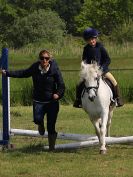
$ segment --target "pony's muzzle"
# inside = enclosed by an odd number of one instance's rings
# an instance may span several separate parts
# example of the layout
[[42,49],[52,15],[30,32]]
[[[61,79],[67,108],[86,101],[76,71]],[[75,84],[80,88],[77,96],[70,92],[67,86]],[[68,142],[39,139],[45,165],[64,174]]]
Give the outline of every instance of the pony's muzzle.
[[95,96],[90,96],[88,97],[91,102],[93,102],[95,98]]

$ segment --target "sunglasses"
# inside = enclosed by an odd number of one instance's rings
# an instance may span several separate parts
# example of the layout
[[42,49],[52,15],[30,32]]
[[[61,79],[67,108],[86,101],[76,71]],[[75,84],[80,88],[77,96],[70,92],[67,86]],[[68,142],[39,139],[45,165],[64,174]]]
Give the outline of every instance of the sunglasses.
[[47,62],[50,58],[51,57],[46,57],[42,56],[41,55],[40,60],[44,60],[44,58]]

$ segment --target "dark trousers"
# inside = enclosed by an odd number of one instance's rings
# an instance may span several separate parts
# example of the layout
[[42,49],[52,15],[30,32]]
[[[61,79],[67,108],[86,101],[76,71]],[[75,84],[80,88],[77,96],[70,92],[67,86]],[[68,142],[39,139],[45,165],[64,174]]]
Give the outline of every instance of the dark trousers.
[[39,124],[43,122],[44,121],[44,117],[46,113],[47,119],[47,130],[50,135],[51,133],[51,135],[56,133],[55,128],[55,126],[59,110],[59,103],[58,101],[54,101],[49,103],[45,103],[35,102],[34,100],[33,105],[33,116],[34,120],[33,120],[35,124]]

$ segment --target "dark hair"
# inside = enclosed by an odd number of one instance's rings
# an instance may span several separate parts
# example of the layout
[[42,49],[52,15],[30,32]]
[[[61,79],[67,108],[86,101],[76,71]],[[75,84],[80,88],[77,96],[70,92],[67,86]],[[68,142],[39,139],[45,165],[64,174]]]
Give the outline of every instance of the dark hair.
[[39,60],[41,58],[42,54],[47,53],[50,58],[52,57],[49,51],[45,49],[43,50],[41,50],[39,54]]

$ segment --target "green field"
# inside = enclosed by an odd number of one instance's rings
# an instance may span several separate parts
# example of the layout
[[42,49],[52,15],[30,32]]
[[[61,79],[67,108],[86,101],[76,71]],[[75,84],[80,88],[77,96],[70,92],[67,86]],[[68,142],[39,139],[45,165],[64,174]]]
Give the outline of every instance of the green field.
[[[26,137],[12,136],[11,141],[16,147],[14,150],[6,150],[0,153],[0,176],[5,177],[45,177],[110,177],[133,177],[133,144],[129,145],[126,144],[122,145],[112,145],[108,147],[107,155],[99,155],[99,147],[94,147],[88,148],[50,153],[44,150],[43,146],[48,144],[47,139],[41,138]],[[76,109],[71,106],[61,106],[56,128],[60,132],[71,133],[90,134],[94,134],[94,129],[90,122],[86,113],[81,109]],[[112,121],[111,136],[128,136],[133,135],[133,125],[132,121],[133,109],[133,104],[126,104],[123,108],[119,108],[115,110],[113,119]],[[37,127],[33,124],[32,119],[32,107],[24,107],[21,106],[17,107],[11,107],[11,127],[16,128],[37,129]],[[57,140],[57,143],[66,143],[71,141]]]
[[[8,58],[9,70],[16,70],[27,69],[35,62],[39,60],[39,52],[45,49],[49,51],[57,62],[62,74],[65,85],[65,93],[63,97],[60,101],[60,110],[57,121],[56,128],[57,132],[91,135],[95,135],[94,127],[90,121],[88,116],[82,108],[78,109],[73,107],[76,93],[76,86],[79,82],[80,78],[80,66],[84,47],[90,38],[96,37],[97,42],[101,42],[107,51],[111,59],[109,67],[110,71],[116,79],[121,92],[120,96],[124,102],[124,106],[115,109],[112,121],[111,132],[111,137],[118,137],[133,136],[133,0],[98,0],[76,0],[74,1],[60,0],[0,0],[0,62],[2,65],[1,55],[3,47],[9,47],[9,53]],[[43,137],[36,137],[20,136],[10,135],[9,149],[5,146],[0,145],[0,177],[133,177],[133,143],[115,144],[107,146],[107,154],[103,155],[99,153],[99,146],[65,150],[50,152],[43,147],[48,145],[48,139]],[[10,93],[10,119],[9,126],[15,129],[38,130],[38,126],[33,123],[33,85],[32,78],[10,78],[10,83],[9,87]],[[2,96],[3,89],[8,90],[2,86],[3,77],[0,74],[0,141],[4,140],[2,131],[6,131],[6,127],[3,118],[4,111],[2,106],[4,98]],[[56,144],[72,143],[76,141],[64,140],[57,139]],[[88,37],[86,41],[84,37],[89,31],[92,32]],[[47,128],[47,121],[45,116],[44,124]],[[5,69],[1,65],[0,73]],[[97,28],[91,31],[90,26]],[[93,33],[97,33],[93,37]],[[84,30],[88,28],[86,32]]]
[[[71,103],[74,101],[75,93],[75,86],[78,82],[79,78],[79,73],[82,53],[84,44],[80,41],[82,40],[77,41],[73,39],[69,38],[71,39],[66,40],[62,46],[58,45],[50,44],[47,47],[47,44],[43,43],[40,44],[42,45],[33,45],[26,47],[23,48],[19,50],[10,50],[9,53],[9,67],[10,69],[14,69],[27,68],[32,63],[37,60],[39,51],[43,48],[47,48],[51,51],[57,62],[62,72],[66,86],[66,90],[64,99],[63,100],[64,103]],[[121,44],[109,43],[107,42],[104,44],[111,58],[110,70],[111,69],[116,69],[110,71],[113,73],[117,80],[119,84],[121,89],[121,93],[125,102],[132,102],[133,100],[133,81],[132,77],[133,73],[133,44],[131,43],[125,43]],[[24,80],[25,81],[21,82],[16,79],[12,79],[11,84],[11,88],[12,94],[11,99],[12,101],[14,95],[18,95],[18,99],[17,96],[16,96],[15,100],[18,100],[17,105],[19,101],[22,105],[27,105],[30,99],[31,95],[31,89],[27,89],[30,87],[29,84],[32,81],[26,80],[28,81]],[[21,92],[22,96],[16,91],[20,90],[21,88]],[[118,70],[120,69],[131,69],[129,70]],[[25,93],[29,93],[29,95],[25,95]],[[26,84],[20,84],[24,82]],[[23,99],[20,100],[19,97]],[[13,93],[14,91],[16,94]],[[25,99],[28,98],[28,100]],[[11,102],[13,102],[14,105],[14,101]]]
[[[133,100],[133,81],[132,77],[133,73],[133,70],[118,70],[121,69],[132,69],[133,67],[133,61],[131,57],[127,58],[128,59],[122,58],[116,58],[114,57],[110,66],[110,69],[114,69],[116,70],[111,70],[112,74],[114,75],[117,80],[119,84],[121,89],[121,93],[125,102],[132,102]],[[65,104],[71,103],[74,101],[75,95],[75,87],[79,80],[79,76],[80,64],[81,61],[80,58],[68,59],[63,59],[57,58],[57,61],[60,68],[61,69],[64,80],[65,81],[66,89],[65,95],[62,101],[64,105]],[[11,78],[11,105],[31,105],[32,103],[32,83],[31,78],[27,79],[17,79]],[[26,68],[30,66],[37,59],[30,57],[33,59],[30,59],[28,53],[26,57],[23,53],[22,55],[19,59],[17,58],[18,54],[17,53],[14,57],[16,56],[16,58],[13,58],[13,54],[9,54],[9,69],[13,70]],[[1,98],[1,93],[0,96]]]
[[[57,44],[57,45],[49,43],[38,43],[29,45],[22,48],[18,50],[9,49],[9,69],[13,70],[20,69],[28,68],[33,62],[37,61],[39,51],[45,48],[49,49],[52,53],[58,64],[62,72],[66,87],[65,95],[62,101],[63,104],[72,104],[75,98],[75,87],[79,80],[79,74],[82,52],[84,43],[80,41],[82,40],[77,40],[73,38],[70,38],[66,40],[65,39],[63,44]],[[108,51],[111,58],[111,62],[110,67],[112,73],[118,81],[121,91],[122,97],[126,103],[133,102],[133,81],[132,77],[133,73],[133,43],[122,43],[124,44],[107,43],[106,41],[105,45]],[[11,78],[11,105],[32,105],[32,83],[31,79],[17,79]],[[1,97],[1,91],[0,92],[0,99]],[[0,89],[1,90],[1,86]]]
[[[107,155],[99,155],[99,147],[95,147],[51,153],[44,150],[43,147],[48,144],[47,139],[42,138],[11,136],[11,143],[15,144],[15,149],[11,150],[7,150],[0,152],[0,177],[55,177],[133,177],[133,144],[127,145],[128,144],[120,145],[112,145],[108,147]],[[85,134],[95,134],[94,129],[88,118],[88,115],[81,109],[75,109],[71,106],[75,97],[75,87],[78,82],[82,50],[82,46],[74,46],[71,42],[65,47],[59,47],[54,50],[53,46],[51,48],[62,72],[66,87],[65,95],[61,102],[60,111],[56,127],[59,132]],[[31,79],[17,79],[11,78],[11,106],[16,106],[11,108],[11,127],[15,128],[32,129],[37,130],[37,126],[34,125],[32,121],[32,106],[21,106],[24,105],[32,105],[32,83]],[[129,136],[133,135],[133,125],[132,121],[133,109],[133,104],[128,103],[133,101],[133,78],[132,80],[133,70],[113,70],[112,72],[116,78],[120,85],[122,94],[124,99],[127,104],[123,107],[115,110],[112,122],[111,136]],[[18,50],[11,49],[9,53],[9,69],[21,69],[26,68],[36,61],[38,53],[42,48],[49,48],[44,45],[37,47],[28,47]],[[112,61],[110,68],[113,69],[133,69],[133,62],[132,58],[133,54],[133,45],[128,45],[118,46],[110,44],[107,45]],[[2,109],[0,112],[0,127],[2,127]],[[71,141],[57,140],[57,143],[67,143]],[[75,71],[69,71],[71,70],[77,70]],[[0,92],[0,98],[1,96],[1,90]]]

